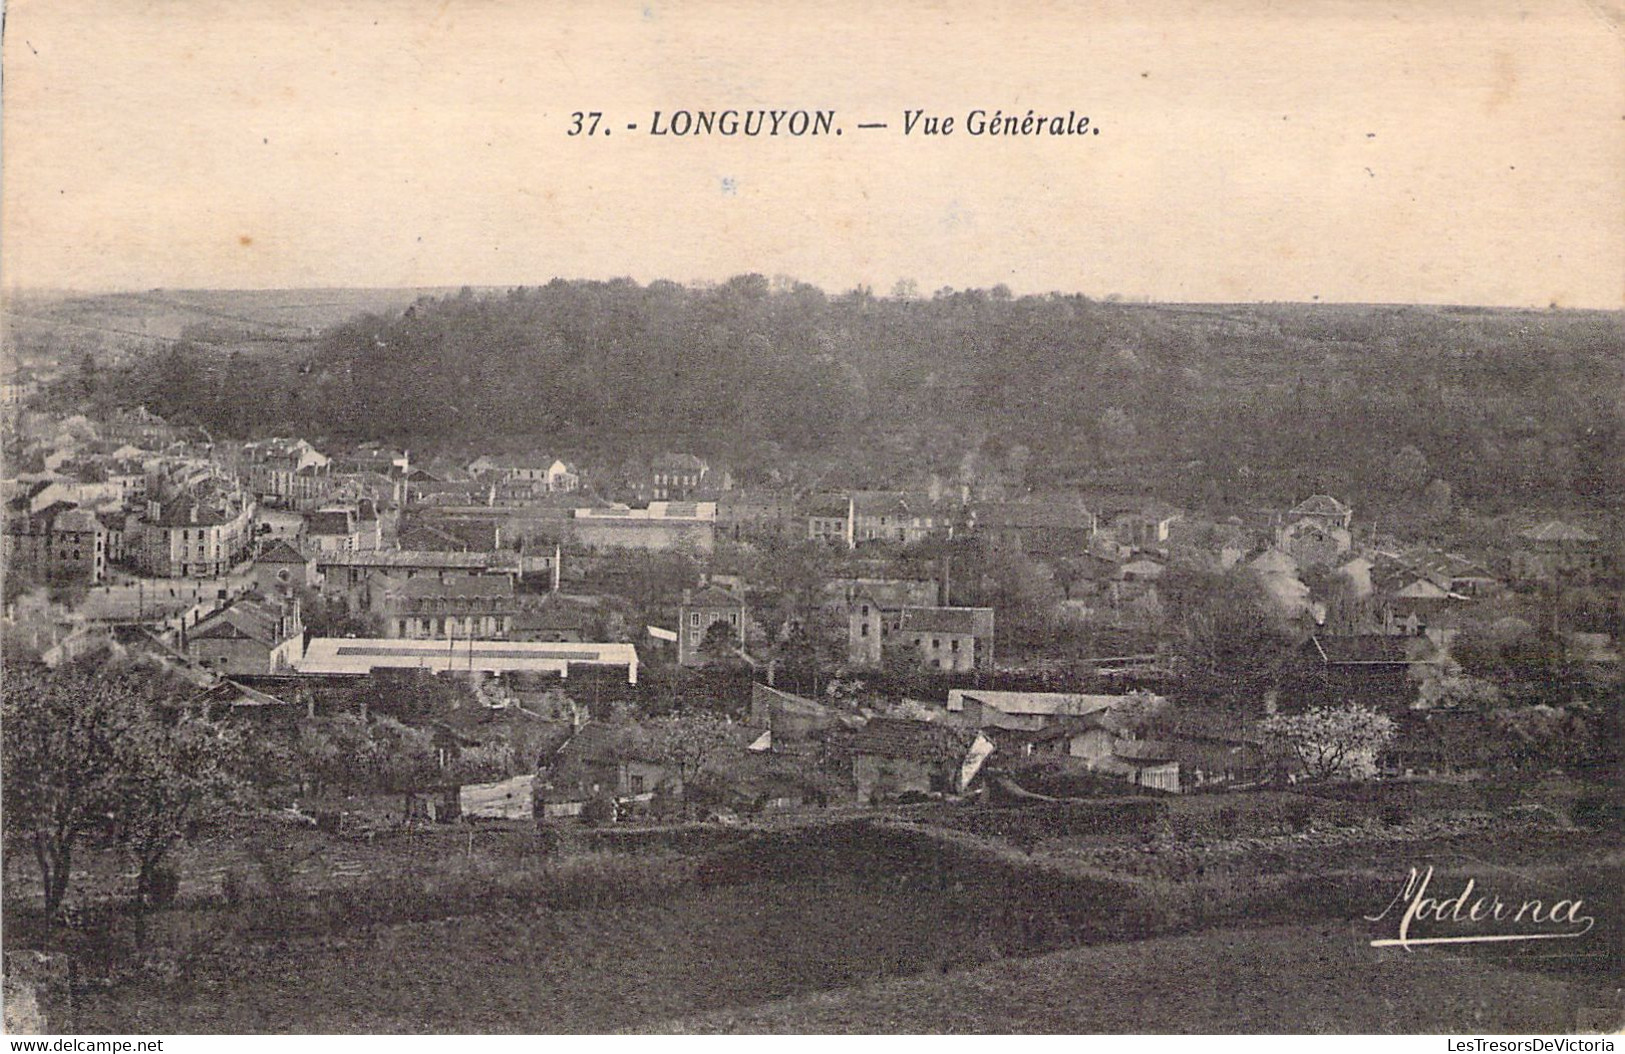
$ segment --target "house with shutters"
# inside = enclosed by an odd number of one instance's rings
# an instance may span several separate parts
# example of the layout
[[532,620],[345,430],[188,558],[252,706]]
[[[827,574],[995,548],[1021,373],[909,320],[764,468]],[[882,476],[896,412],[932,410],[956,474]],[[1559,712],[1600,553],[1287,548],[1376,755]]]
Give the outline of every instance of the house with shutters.
[[246,444],[241,451],[246,487],[260,502],[288,508],[306,508],[325,499],[332,488],[331,460],[305,440],[279,437]]
[[915,494],[898,491],[856,491],[851,495],[852,509],[852,535],[854,544],[886,542],[901,545],[918,543],[949,525],[946,513],[940,513],[927,494]]
[[746,607],[742,598],[716,585],[708,585],[697,591],[685,591],[679,611],[680,623],[678,630],[678,663],[685,666],[702,666],[708,660],[702,651],[702,646],[712,626],[719,623],[727,626],[730,638],[740,650],[745,642]]
[[228,573],[248,552],[255,506],[252,500],[216,480],[205,480],[186,492],[167,498],[149,498],[146,513],[136,523],[139,545],[132,545],[138,569],[147,576],[178,578],[216,577]]
[[648,491],[653,501],[688,501],[695,492],[707,486],[710,468],[706,461],[691,454],[681,453],[664,453],[651,461]]
[[817,495],[810,499],[805,509],[806,537],[810,540],[830,543],[849,548],[855,544],[854,527],[854,501],[847,495]]
[[371,594],[372,612],[382,618],[386,637],[416,640],[508,640],[518,611],[512,580],[505,575],[449,574],[442,577],[423,576],[382,582]]
[[993,663],[994,635],[994,609],[982,607],[930,607],[903,607],[895,639],[905,646],[913,646],[924,666],[942,671],[961,672],[992,669]]

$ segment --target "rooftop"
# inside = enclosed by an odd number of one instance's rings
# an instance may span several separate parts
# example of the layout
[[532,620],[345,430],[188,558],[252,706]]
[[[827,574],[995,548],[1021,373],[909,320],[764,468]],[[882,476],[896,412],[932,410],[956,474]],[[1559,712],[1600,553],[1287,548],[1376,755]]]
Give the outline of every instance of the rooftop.
[[311,640],[298,670],[304,674],[364,675],[376,668],[424,669],[434,671],[479,671],[495,674],[518,672],[556,673],[566,678],[572,665],[601,665],[627,668],[629,683],[636,683],[638,660],[635,648],[629,644],[422,640],[320,637]]
[[1315,494],[1289,510],[1288,515],[1297,516],[1319,515],[1332,516],[1341,516],[1351,513],[1351,508],[1335,498],[1324,494]]
[[493,553],[408,550],[362,550],[356,551],[329,552],[318,554],[317,561],[320,567],[447,569],[482,570],[499,564]]
[[959,762],[964,758],[976,736],[976,732],[936,722],[889,718],[872,718],[866,726],[852,734],[849,744],[852,753],[880,755],[886,757],[932,762]]
[[994,614],[992,608],[950,607],[903,607],[901,615],[900,630],[905,633],[910,631],[976,635],[989,635],[992,631]]
[[353,533],[356,528],[355,514],[349,510],[323,510],[307,514],[306,522],[309,533],[329,535]]
[[247,595],[231,602],[222,608],[203,616],[188,633],[189,640],[222,639],[247,639],[273,648],[294,635],[282,636],[277,633],[283,615],[277,604],[253,595]]
[[1565,542],[1594,543],[1600,540],[1597,535],[1581,527],[1553,520],[1519,533],[1518,537],[1529,540],[1547,542]]
[[950,691],[947,707],[949,711],[962,711],[966,701],[974,701],[1007,714],[1079,717],[1108,710],[1140,697],[1128,695],[980,690],[955,690]]
[[305,564],[311,559],[285,540],[281,540],[260,554],[256,559],[255,563],[278,564]]
[[666,453],[656,457],[651,464],[652,471],[699,471],[706,470],[708,466],[705,461],[691,454]]
[[409,579],[399,586],[400,593],[409,598],[511,598],[513,594],[512,582],[504,575],[474,575],[462,574],[449,576],[445,578],[423,577]]
[[710,585],[684,597],[683,608],[700,607],[741,607],[745,603],[740,597],[718,586]]
[[1080,505],[1052,502],[993,502],[974,504],[971,509],[973,527],[981,529],[1016,528],[1086,529],[1091,526],[1093,514]]

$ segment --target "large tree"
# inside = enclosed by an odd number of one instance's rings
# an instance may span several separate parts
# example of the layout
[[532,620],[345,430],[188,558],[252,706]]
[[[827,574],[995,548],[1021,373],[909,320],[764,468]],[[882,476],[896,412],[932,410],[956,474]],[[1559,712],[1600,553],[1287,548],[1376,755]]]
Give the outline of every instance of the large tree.
[[739,746],[734,727],[727,721],[709,714],[697,713],[678,713],[641,723],[642,739],[652,755],[675,771],[685,784],[691,782]]
[[1267,743],[1280,756],[1296,764],[1309,779],[1319,780],[1341,778],[1368,778],[1375,774],[1377,754],[1393,739],[1396,724],[1386,715],[1358,704],[1338,708],[1323,707],[1292,715],[1276,714],[1266,719],[1259,727]]
[[189,715],[182,715],[172,723],[149,719],[134,721],[116,743],[120,773],[118,799],[112,811],[117,820],[119,839],[137,863],[136,897],[141,903],[154,904],[164,897],[160,876],[170,852],[185,839],[193,825],[217,807],[238,797],[243,788],[234,771],[241,752],[239,738],[229,728]]
[[145,898],[164,856],[228,782],[229,736],[198,718],[175,718],[160,702],[170,690],[162,673],[102,657],[52,670],[39,666],[7,665],[0,693],[0,752],[3,756],[3,793],[7,838],[30,849],[40,870],[47,917],[57,917],[68,891],[74,851],[94,832],[118,839],[137,856],[139,893]]

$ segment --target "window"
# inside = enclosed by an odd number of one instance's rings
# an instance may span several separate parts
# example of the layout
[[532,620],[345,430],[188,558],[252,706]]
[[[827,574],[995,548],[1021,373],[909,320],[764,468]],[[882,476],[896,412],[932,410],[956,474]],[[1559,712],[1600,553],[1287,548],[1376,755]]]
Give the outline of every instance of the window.
[[738,612],[731,612],[729,615],[729,621],[730,625],[737,626],[739,618]]
[[644,794],[645,780],[642,775],[630,775],[629,780],[630,791],[634,795]]
[[869,605],[862,605],[861,610],[861,615],[866,619],[869,615]]
[[866,623],[862,623],[860,629],[860,637],[869,637],[870,626]]
[[699,612],[695,612],[690,614],[690,624],[692,628],[698,628],[700,625],[701,616]]
[[952,639],[950,643],[951,650],[955,652],[959,651],[960,645],[959,639]]
[[941,641],[937,638],[933,638],[932,641],[932,646],[931,644],[933,650],[939,650],[941,646]]

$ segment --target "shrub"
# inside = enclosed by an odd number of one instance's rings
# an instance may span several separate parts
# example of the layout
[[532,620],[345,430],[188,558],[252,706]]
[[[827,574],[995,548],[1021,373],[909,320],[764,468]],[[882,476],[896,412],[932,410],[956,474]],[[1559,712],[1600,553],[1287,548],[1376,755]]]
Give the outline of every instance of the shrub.
[[1578,797],[1571,808],[1571,819],[1576,825],[1598,830],[1619,828],[1625,825],[1625,803],[1618,791],[1612,792],[1591,791]]
[[1493,810],[1504,810],[1519,801],[1520,793],[1517,787],[1502,781],[1492,780],[1480,785],[1478,789],[1483,806]]
[[562,846],[563,838],[558,826],[542,818],[537,823],[536,830],[537,836],[536,845],[539,852],[544,855],[551,855],[557,853]]
[[239,905],[247,899],[250,889],[247,876],[241,869],[234,867],[226,869],[222,875],[221,882],[221,895],[228,905],[235,906]]
[[614,800],[607,796],[600,795],[588,800],[584,805],[580,815],[583,822],[586,826],[595,828],[613,824],[617,817],[617,809]]
[[1308,829],[1314,816],[1314,809],[1312,803],[1302,800],[1295,800],[1287,803],[1283,812],[1284,821],[1290,830],[1296,833],[1300,833]]
[[161,864],[154,867],[149,874],[145,893],[147,904],[152,907],[163,908],[172,905],[179,892],[180,874],[174,866],[167,864]]

